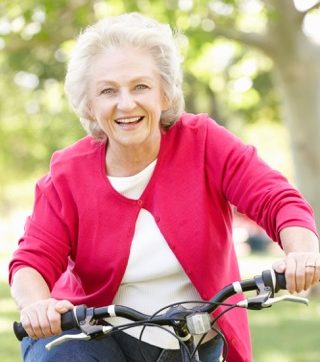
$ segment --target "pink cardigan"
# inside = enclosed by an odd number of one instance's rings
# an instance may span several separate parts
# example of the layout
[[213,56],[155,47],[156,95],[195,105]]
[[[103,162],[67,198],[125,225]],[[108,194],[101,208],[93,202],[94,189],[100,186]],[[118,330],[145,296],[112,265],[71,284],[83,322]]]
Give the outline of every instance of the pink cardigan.
[[[75,304],[85,303],[90,306],[99,306],[111,304],[126,268],[136,221],[140,209],[145,208],[153,215],[165,239],[203,299],[207,300],[224,286],[239,279],[238,266],[232,239],[232,215],[230,203],[234,204],[240,212],[245,213],[265,229],[272,239],[279,242],[279,229],[288,226],[304,226],[316,232],[311,209],[301,197],[278,172],[272,170],[258,158],[254,147],[243,145],[238,139],[205,115],[184,114],[167,132],[163,133],[157,164],[153,176],[139,200],[127,199],[112,188],[106,176],[105,159],[106,145],[88,136],[69,147],[53,155],[49,174],[37,183],[35,204],[32,216],[28,218],[24,234],[10,264],[10,282],[15,271],[24,266],[31,266],[42,274],[52,291],[53,297],[68,299]],[[241,309],[234,309],[219,319],[219,325],[226,335],[230,348],[228,362],[251,361],[251,349],[246,312]],[[240,295],[229,300],[237,301]]]

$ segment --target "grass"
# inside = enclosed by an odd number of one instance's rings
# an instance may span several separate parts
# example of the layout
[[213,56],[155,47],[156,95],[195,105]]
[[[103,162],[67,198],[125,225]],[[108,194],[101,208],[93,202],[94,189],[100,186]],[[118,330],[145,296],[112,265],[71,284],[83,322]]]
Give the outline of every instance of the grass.
[[0,283],[0,362],[17,362],[21,360],[19,350],[19,344],[14,335],[12,331],[12,322],[19,319],[18,313],[16,307],[9,294],[9,290],[8,286],[4,283]]
[[[249,311],[250,324],[252,334],[254,362],[316,362],[320,361],[319,329],[320,323],[320,307],[319,302],[315,300],[311,300],[309,307],[287,302],[277,304],[270,308],[259,311]],[[9,295],[9,289],[5,283],[0,283],[0,362],[16,362],[21,361],[19,350],[19,344],[15,338],[12,331],[12,322],[19,318],[14,304]]]
[[320,321],[320,306],[318,301],[312,299],[309,306],[286,302],[275,304],[272,308],[259,311],[250,311],[249,316],[252,335],[254,360],[256,362],[268,362],[272,361],[279,362],[316,362],[320,361],[319,329]]

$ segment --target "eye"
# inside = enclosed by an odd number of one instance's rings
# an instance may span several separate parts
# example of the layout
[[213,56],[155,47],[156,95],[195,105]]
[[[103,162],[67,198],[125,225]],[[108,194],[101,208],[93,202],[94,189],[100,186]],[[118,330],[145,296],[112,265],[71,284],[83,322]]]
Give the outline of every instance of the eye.
[[116,90],[113,88],[107,88],[103,89],[100,93],[101,94],[111,95],[115,94]]
[[137,84],[135,87],[136,90],[140,90],[149,89],[149,86],[145,84]]

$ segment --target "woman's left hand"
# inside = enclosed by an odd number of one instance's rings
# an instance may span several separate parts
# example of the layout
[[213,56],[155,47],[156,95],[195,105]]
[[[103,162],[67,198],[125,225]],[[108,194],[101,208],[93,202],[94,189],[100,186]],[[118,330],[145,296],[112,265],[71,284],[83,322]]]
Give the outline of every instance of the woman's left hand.
[[273,264],[273,269],[280,273],[285,273],[287,289],[290,293],[299,292],[306,290],[320,282],[320,253],[314,252],[289,252],[284,259],[278,261]]

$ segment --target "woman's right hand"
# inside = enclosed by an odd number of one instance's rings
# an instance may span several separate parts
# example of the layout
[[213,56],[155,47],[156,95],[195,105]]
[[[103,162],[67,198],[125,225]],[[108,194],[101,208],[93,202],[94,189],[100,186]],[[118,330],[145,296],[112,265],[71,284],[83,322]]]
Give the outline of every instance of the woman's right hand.
[[53,298],[48,299],[40,300],[23,308],[21,311],[20,320],[24,328],[30,337],[34,339],[43,338],[55,335],[59,335],[61,332],[61,314],[65,313],[70,310],[74,307],[72,303],[66,300],[57,300]]

